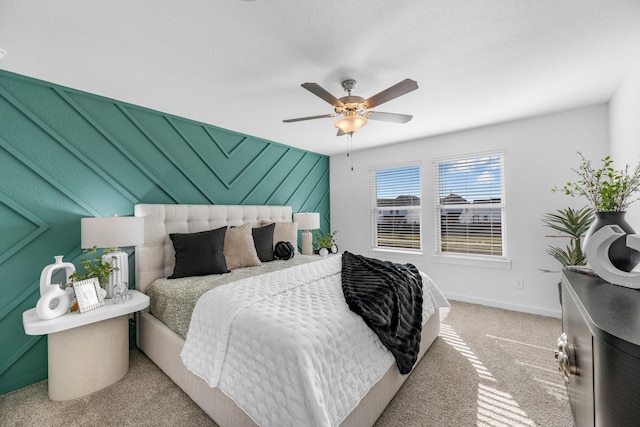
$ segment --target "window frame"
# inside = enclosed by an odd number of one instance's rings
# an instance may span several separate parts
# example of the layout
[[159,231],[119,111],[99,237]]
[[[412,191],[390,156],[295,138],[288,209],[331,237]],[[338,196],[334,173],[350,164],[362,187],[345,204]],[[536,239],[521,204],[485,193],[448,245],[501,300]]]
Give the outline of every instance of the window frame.
[[[470,265],[480,265],[486,261],[490,265],[508,269],[512,266],[507,257],[507,220],[506,216],[507,208],[505,185],[505,150],[495,150],[495,151],[471,153],[433,159],[434,173],[434,190],[435,250],[434,259],[440,262],[469,264]],[[457,251],[442,251],[442,209],[468,209],[469,204],[441,204],[440,184],[441,178],[441,164],[451,162],[480,160],[486,157],[499,157],[500,179],[500,203],[483,203],[471,204],[476,209],[500,209],[500,220],[501,254],[497,255],[486,253],[473,253]]]
[[[422,183],[423,167],[421,162],[411,162],[409,163],[382,165],[369,168],[370,182],[370,210],[371,232],[371,250],[398,253],[419,254],[423,254],[424,243],[422,238],[423,226],[423,187]],[[411,168],[417,167],[418,175],[417,180],[417,184],[419,188],[419,205],[411,205],[393,206],[393,209],[389,209],[389,206],[378,206],[378,181],[377,173],[383,171],[388,171],[396,169]],[[418,226],[418,233],[411,233],[412,236],[417,236],[418,248],[411,248],[399,246],[382,246],[379,244],[378,225],[378,219],[380,211],[388,211],[390,210],[407,210],[407,212],[417,212]],[[411,186],[407,186],[409,191]]]

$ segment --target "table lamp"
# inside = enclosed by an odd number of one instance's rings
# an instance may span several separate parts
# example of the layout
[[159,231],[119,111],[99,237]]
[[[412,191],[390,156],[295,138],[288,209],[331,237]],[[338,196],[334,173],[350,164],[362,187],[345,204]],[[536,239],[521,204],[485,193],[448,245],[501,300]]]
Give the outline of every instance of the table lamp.
[[313,255],[312,238],[312,233],[308,230],[314,230],[320,228],[320,218],[319,213],[297,213],[293,215],[294,217],[294,221],[298,223],[298,229],[303,230],[301,244],[302,242],[302,255]]
[[127,282],[129,277],[128,264],[128,254],[118,249],[119,247],[134,246],[144,243],[144,229],[143,218],[137,217],[120,217],[114,215],[110,217],[86,218],[81,218],[81,248],[88,249],[95,247],[100,248],[116,248],[116,252],[112,252],[103,255],[102,259],[103,263],[109,263],[113,267],[117,267],[117,270],[113,271],[109,277],[109,282],[106,288],[107,293],[106,298],[112,298],[114,286],[120,283]]

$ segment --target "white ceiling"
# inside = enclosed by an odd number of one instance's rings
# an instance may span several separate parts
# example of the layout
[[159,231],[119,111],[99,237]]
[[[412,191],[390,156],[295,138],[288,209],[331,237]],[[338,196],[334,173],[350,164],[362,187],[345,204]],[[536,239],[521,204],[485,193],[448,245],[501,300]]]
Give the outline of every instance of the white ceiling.
[[331,113],[333,107],[299,86],[304,82],[316,82],[339,98],[345,94],[339,82],[348,77],[359,81],[354,94],[366,98],[408,77],[418,81],[419,89],[374,109],[378,111],[414,114],[413,120],[406,124],[372,121],[353,136],[354,149],[393,143],[607,101],[640,58],[640,0],[349,0],[302,1],[298,0],[173,0],[47,0],[0,0],[0,48],[7,53],[0,63],[2,69],[182,116],[262,138],[329,155],[347,151],[347,136],[337,138],[332,118],[285,124],[282,119]]

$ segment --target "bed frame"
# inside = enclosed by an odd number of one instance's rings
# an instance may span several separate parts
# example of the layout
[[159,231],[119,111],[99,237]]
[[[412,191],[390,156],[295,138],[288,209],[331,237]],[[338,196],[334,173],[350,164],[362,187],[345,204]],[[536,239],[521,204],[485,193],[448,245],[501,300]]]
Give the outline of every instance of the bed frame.
[[[288,206],[189,205],[166,205],[140,204],[135,206],[135,216],[144,218],[145,244],[136,247],[135,255],[136,273],[136,289],[145,294],[147,288],[155,279],[172,275],[175,255],[169,233],[186,233],[197,232],[225,226],[237,226],[248,222],[254,227],[259,226],[261,221],[292,222],[292,208]],[[137,324],[137,343],[139,348],[221,427],[256,426],[255,422],[227,396],[218,389],[208,386],[204,380],[188,371],[182,362],[180,355],[185,340],[148,312],[138,313]],[[405,381],[408,375],[400,375],[395,363],[378,383],[374,386],[342,423],[344,427],[373,425]],[[439,333],[440,317],[437,310],[423,328],[419,359],[424,355]]]

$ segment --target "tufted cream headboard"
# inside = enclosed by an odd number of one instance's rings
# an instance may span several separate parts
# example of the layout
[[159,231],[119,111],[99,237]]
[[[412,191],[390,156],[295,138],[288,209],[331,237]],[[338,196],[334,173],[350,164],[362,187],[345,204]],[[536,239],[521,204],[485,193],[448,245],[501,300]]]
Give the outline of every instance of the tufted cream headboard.
[[200,205],[178,204],[137,204],[134,211],[135,216],[144,218],[144,232],[145,240],[144,244],[136,247],[135,253],[136,275],[136,289],[145,294],[147,288],[155,279],[172,275],[175,262],[175,254],[172,242],[169,237],[169,233],[189,233],[203,231],[218,228],[226,225],[231,226],[238,226],[249,222],[254,227],[260,226],[260,221],[292,222],[292,208],[288,206],[255,206],[233,205]]

